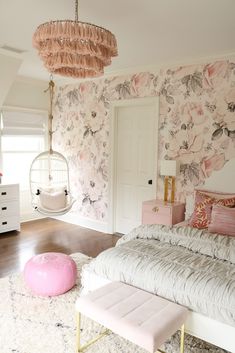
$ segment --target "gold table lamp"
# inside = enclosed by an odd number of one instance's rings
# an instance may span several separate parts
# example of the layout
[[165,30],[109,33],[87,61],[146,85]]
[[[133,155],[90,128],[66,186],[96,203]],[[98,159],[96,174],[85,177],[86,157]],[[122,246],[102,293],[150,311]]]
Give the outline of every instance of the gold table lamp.
[[178,161],[174,160],[162,160],[161,163],[160,171],[160,175],[164,176],[164,201],[167,202],[168,202],[168,196],[169,180],[170,182],[171,194],[171,198],[170,202],[173,203],[174,203],[175,197],[175,178],[179,171],[179,165]]

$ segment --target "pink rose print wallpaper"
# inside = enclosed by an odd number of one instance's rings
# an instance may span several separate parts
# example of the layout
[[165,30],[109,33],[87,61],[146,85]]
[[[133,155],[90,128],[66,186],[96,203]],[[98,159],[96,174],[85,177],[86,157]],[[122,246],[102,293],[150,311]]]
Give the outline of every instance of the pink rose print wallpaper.
[[[178,159],[180,163],[180,174],[177,178],[177,189],[176,198],[182,201],[192,192],[195,186],[201,184],[216,170],[221,169],[228,160],[235,157],[235,61],[224,60],[205,64],[186,66],[173,69],[163,69],[155,73],[147,72],[83,82],[78,84],[62,86],[57,88],[54,110],[54,147],[63,153],[69,161],[71,176],[72,191],[77,201],[73,208],[81,216],[96,220],[107,221],[108,209],[108,168],[110,101],[143,97],[159,96],[160,102],[158,142],[159,146],[158,159]],[[163,192],[163,180],[158,177],[157,197],[162,198]]]

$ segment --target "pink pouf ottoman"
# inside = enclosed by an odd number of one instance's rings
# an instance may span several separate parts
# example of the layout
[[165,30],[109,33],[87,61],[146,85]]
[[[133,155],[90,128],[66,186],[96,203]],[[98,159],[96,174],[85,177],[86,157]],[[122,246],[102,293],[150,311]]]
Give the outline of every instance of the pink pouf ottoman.
[[48,252],[34,256],[26,264],[24,270],[24,274],[25,282],[35,294],[42,296],[54,296],[62,294],[68,291],[74,286],[76,281],[77,271],[76,265],[73,259],[69,256],[65,254],[61,253],[52,252]]

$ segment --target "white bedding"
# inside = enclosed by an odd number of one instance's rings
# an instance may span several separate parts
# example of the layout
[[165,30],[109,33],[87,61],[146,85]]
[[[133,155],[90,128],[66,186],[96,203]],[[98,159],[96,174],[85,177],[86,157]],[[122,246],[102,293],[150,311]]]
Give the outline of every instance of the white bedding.
[[155,225],[139,226],[130,233],[119,240],[117,246],[103,252],[87,266],[87,270],[108,280],[125,282],[186,306],[194,311],[235,327],[235,238],[212,234],[189,227],[171,227]]

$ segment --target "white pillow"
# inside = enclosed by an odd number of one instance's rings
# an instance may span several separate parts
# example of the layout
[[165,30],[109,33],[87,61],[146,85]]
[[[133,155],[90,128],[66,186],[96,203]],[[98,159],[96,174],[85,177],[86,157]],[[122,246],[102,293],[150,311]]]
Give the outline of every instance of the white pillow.
[[40,193],[42,191],[50,193],[57,192],[59,192],[67,190],[67,188],[64,184],[64,186],[55,186],[53,187],[49,186],[45,187],[47,186],[39,188]]
[[65,192],[64,190],[60,191],[46,192],[48,191],[41,190],[39,195],[40,199],[40,203],[42,208],[55,211],[58,210],[62,209],[66,207],[67,200],[66,197]]
[[185,220],[189,220],[191,217],[194,211],[195,202],[194,197],[194,192],[193,194],[186,197],[185,215]]

